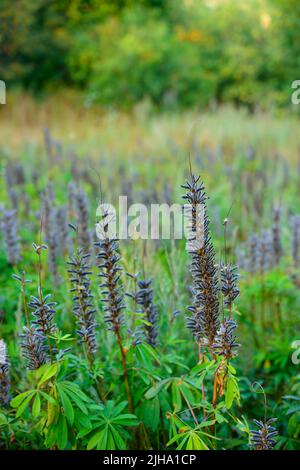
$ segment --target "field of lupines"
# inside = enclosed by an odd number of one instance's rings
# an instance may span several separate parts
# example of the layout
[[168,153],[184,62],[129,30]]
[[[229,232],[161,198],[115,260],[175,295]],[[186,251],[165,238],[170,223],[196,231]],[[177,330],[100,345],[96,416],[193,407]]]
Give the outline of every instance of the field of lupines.
[[[215,139],[192,128],[194,116],[177,120],[166,117],[158,124],[152,119],[147,141],[138,118],[119,127],[114,116],[105,125],[106,136],[99,147],[92,141],[65,142],[63,136],[57,137],[51,125],[40,132],[44,142],[25,141],[16,147],[2,146],[1,161],[0,343],[0,448],[5,449],[176,449],[184,450],[231,449],[300,449],[300,436],[299,310],[300,306],[300,160],[295,142],[290,141],[284,124],[277,123],[276,137],[262,133],[259,115],[248,123],[249,134],[236,139],[233,135],[241,130],[234,125],[244,116],[235,117],[232,134],[225,135],[215,127]],[[189,203],[193,209],[200,203],[204,205],[204,244],[197,250],[186,250],[186,240],[114,240],[96,237],[96,209],[100,201],[117,204],[119,195],[126,195],[129,203]],[[130,133],[131,141],[123,138],[124,127]],[[191,224],[197,223],[192,210]]]

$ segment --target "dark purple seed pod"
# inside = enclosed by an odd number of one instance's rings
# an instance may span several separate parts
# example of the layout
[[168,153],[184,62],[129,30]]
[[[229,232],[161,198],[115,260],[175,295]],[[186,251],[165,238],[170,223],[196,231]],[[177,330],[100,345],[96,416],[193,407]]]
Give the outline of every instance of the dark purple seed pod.
[[46,350],[45,341],[45,337],[40,333],[32,326],[29,327],[31,328],[23,327],[23,331],[21,335],[21,347],[23,356],[28,362],[28,367],[31,371],[37,369],[43,365],[48,362],[48,358]]
[[32,296],[29,303],[29,307],[32,311],[33,319],[32,324],[36,329],[39,334],[46,336],[54,332],[56,328],[54,321],[56,303],[50,301],[51,297],[51,294],[47,294],[44,298],[42,293],[39,290],[38,297]]
[[226,265],[222,264],[220,268],[221,276],[221,287],[222,293],[224,297],[225,305],[227,307],[231,310],[232,304],[239,294],[239,290],[237,284],[238,278],[237,267],[230,264]]
[[141,309],[140,311],[145,315],[145,319],[147,323],[144,325],[145,331],[146,340],[154,349],[158,343],[157,339],[158,335],[158,312],[156,307],[153,302],[153,289],[151,288],[152,282],[152,278],[147,280],[138,280],[138,290],[136,298],[137,302]]
[[264,422],[263,421],[253,420],[259,430],[254,430],[250,431],[250,445],[253,450],[272,450],[276,444],[276,440],[274,439],[278,434],[277,430],[272,425],[276,420],[276,418],[271,418]]
[[73,295],[73,301],[74,303],[73,312],[76,318],[78,328],[76,331],[80,338],[81,343],[86,344],[89,355],[93,358],[96,351],[96,335],[95,331],[96,327],[95,316],[95,311],[91,289],[91,282],[90,277],[92,273],[88,261],[90,255],[84,253],[81,247],[70,259],[67,263],[69,267],[68,272],[70,277],[70,281],[72,285],[71,291]]
[[188,203],[189,231],[188,249],[192,260],[190,268],[193,282],[192,288],[193,296],[193,305],[188,309],[192,313],[192,317],[188,318],[188,325],[192,330],[197,341],[204,340],[211,350],[219,326],[219,285],[217,268],[215,264],[215,253],[210,236],[209,225],[210,223],[207,212],[207,197],[204,186],[199,177],[192,175],[189,182],[182,186],[187,192],[183,197]]
[[0,339],[0,405],[5,406],[9,405],[10,399],[10,367],[6,344],[3,339]]
[[109,238],[108,231],[109,218],[110,214],[106,213],[103,218],[102,230],[101,232],[99,241],[95,243],[99,250],[97,257],[99,261],[98,267],[100,271],[99,275],[104,281],[99,285],[102,290],[103,301],[105,304],[105,321],[108,325],[108,329],[114,331],[117,335],[124,321],[123,310],[125,308],[123,288],[121,280],[121,271],[118,240],[114,238]]
[[237,327],[237,325],[235,321],[231,319],[225,319],[220,326],[219,330],[217,332],[213,346],[213,350],[215,354],[222,356],[228,360],[237,355],[237,350],[240,345],[236,341],[237,339],[234,332]]

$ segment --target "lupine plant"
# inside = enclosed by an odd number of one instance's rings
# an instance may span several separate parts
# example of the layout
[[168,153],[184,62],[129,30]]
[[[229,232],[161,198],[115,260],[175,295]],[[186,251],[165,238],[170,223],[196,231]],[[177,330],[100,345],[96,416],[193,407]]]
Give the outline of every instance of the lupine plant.
[[[192,172],[183,186],[188,235],[186,240],[148,242],[119,240],[109,232],[110,213],[106,212],[94,230],[92,194],[98,194],[97,183],[73,155],[69,170],[70,182],[40,182],[34,173],[26,177],[16,169],[6,174],[15,192],[5,196],[15,211],[2,210],[3,254],[1,261],[15,282],[8,285],[14,294],[8,303],[0,301],[1,338],[0,344],[0,446],[4,448],[70,449],[167,449],[188,450],[241,449],[262,450],[299,447],[296,421],[299,411],[288,404],[297,400],[298,386],[293,382],[293,395],[288,394],[288,383],[292,374],[290,365],[291,333],[295,329],[296,321],[292,313],[299,300],[299,214],[283,210],[272,203],[273,211],[263,224],[253,224],[246,230],[244,221],[253,213],[264,214],[263,201],[251,195],[265,179],[265,173],[256,171],[255,152],[250,152],[245,165],[229,168],[226,188],[220,186],[210,201],[201,178]],[[137,196],[148,203],[162,198],[170,203],[176,191],[170,182],[161,181],[161,188],[146,188],[144,180],[137,175],[126,176],[121,167],[116,169],[120,185],[133,201]],[[235,214],[218,219],[229,210],[216,201],[225,191],[234,190],[238,179],[250,192],[241,213],[239,230],[235,230]],[[40,184],[39,206],[30,199],[30,210],[26,211],[18,193],[26,184],[27,179]],[[270,396],[273,418],[267,419],[251,388],[251,383],[258,380]],[[46,131],[47,161],[54,176],[57,162],[62,162],[60,145]],[[214,168],[222,164],[217,155],[206,149],[205,154]],[[109,197],[116,182],[112,177],[106,192]],[[282,417],[286,409],[290,417],[288,426]],[[290,223],[290,230],[284,230],[285,216]],[[28,246],[39,233],[39,242]],[[206,185],[214,186],[209,177]],[[204,166],[199,155],[199,167]]]

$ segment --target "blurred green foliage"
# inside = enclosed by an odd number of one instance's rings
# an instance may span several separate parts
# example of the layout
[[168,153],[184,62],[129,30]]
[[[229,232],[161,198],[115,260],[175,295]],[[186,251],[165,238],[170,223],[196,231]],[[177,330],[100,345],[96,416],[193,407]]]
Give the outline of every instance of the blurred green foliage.
[[71,86],[84,90],[87,101],[126,109],[143,100],[148,100],[155,105],[166,108],[184,108],[194,106],[204,106],[226,102],[246,105],[252,109],[256,107],[284,106],[290,103],[291,83],[300,76],[300,3],[296,0],[249,0],[245,2],[234,2],[227,0],[62,0],[58,1],[48,0],[2,0],[0,7],[1,30],[0,35],[0,78],[11,84],[31,89],[36,93],[50,92],[60,86]]

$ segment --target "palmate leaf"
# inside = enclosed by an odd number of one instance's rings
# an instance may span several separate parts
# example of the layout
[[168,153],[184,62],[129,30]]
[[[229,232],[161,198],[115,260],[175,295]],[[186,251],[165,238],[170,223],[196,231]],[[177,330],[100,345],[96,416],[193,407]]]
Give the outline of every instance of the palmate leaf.
[[156,430],[159,424],[160,418],[160,403],[158,398],[157,396],[150,400],[145,400],[143,406],[143,417],[142,421],[145,423],[146,427],[150,428],[153,432]]
[[32,395],[36,392],[33,390],[30,390],[23,392],[15,397],[11,400],[10,405],[14,408],[18,408],[20,405],[25,399],[27,397],[30,395]]
[[111,418],[110,422],[116,424],[124,426],[136,426],[138,423],[139,422],[136,416],[132,414],[120,414],[119,416],[112,418]]
[[108,401],[105,408],[103,412],[103,414],[108,416],[109,417],[115,417],[119,415],[126,407],[127,405],[127,401],[124,401],[115,406],[113,401],[109,400],[111,401]]
[[[213,437],[208,434],[200,431],[192,430],[188,427],[187,432],[183,432],[175,435],[166,445],[169,446],[176,442],[180,441],[179,445],[175,448],[178,450],[183,450],[181,449],[190,450],[209,450],[209,448],[201,437],[201,433],[202,434],[210,438]],[[183,431],[186,428],[182,428],[182,432]],[[205,425],[207,423],[202,423]]]
[[135,415],[128,413],[122,414],[123,409],[127,406],[127,402],[122,402],[117,405],[112,401],[108,401],[103,409],[98,407],[96,419],[91,422],[93,429],[89,428],[80,431],[77,437],[82,438],[89,436],[87,446],[88,450],[96,448],[98,450],[115,450],[113,449],[123,450],[127,448],[123,437],[127,437],[125,427],[130,426],[137,426],[139,422]]
[[60,415],[59,421],[57,426],[56,427],[56,435],[57,443],[59,450],[62,450],[66,448],[68,440],[68,430],[67,421],[65,416]]
[[46,399],[47,401],[53,405],[56,405],[57,403],[55,399],[45,392],[40,390],[39,393],[42,397]]
[[61,382],[57,383],[57,388],[65,414],[71,426],[74,421],[74,411],[72,403],[78,407],[84,414],[88,415],[88,409],[86,403],[90,401],[89,397],[86,396],[79,388],[77,384],[66,381]]
[[164,387],[168,387],[171,382],[174,379],[171,377],[166,379],[165,379],[157,383],[146,392],[145,397],[147,399],[151,399],[155,397]]
[[106,425],[104,428],[94,434],[89,441],[87,447],[87,451],[95,448],[98,450],[122,450],[126,449],[126,444],[119,431],[114,427],[110,425]]
[[41,394],[37,393],[34,400],[32,408],[32,413],[33,417],[38,417],[40,414],[41,408],[41,404],[40,395]]
[[74,412],[72,404],[67,394],[64,390],[62,385],[61,384],[57,384],[57,390],[58,390],[62,406],[64,411],[64,415],[65,415],[70,425],[72,426],[74,421]]
[[87,450],[89,450],[93,449],[98,446],[103,446],[105,451],[106,447],[107,437],[107,431],[108,433],[107,427],[104,427],[104,429],[95,433],[91,438],[88,443],[87,446]]
[[60,365],[59,363],[55,363],[53,364],[47,365],[47,367],[44,366],[42,367],[46,369],[44,371],[43,369],[43,374],[38,384],[38,388],[44,383],[57,374],[57,373],[59,369]]
[[180,388],[176,380],[175,379],[172,383],[172,388],[171,386],[172,394],[172,402],[174,409],[175,412],[179,412],[181,410],[182,406],[182,397],[180,392]]
[[191,433],[187,443],[186,450],[209,450],[208,446],[205,443],[199,436],[196,432],[192,432],[194,433]]
[[21,416],[25,411],[34,396],[36,395],[37,391],[35,390],[30,390],[20,394],[11,401],[11,405],[13,408],[17,408],[16,417],[17,418]]

